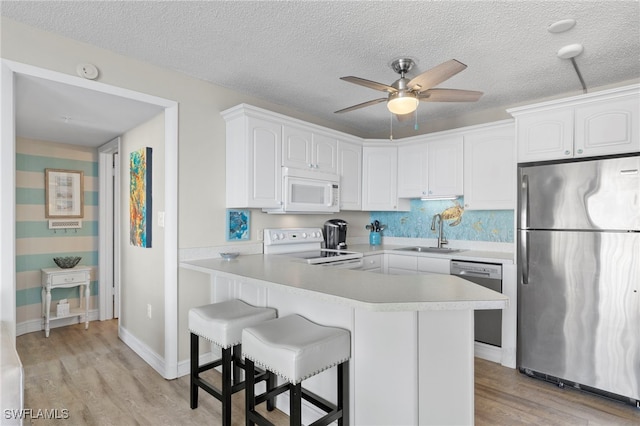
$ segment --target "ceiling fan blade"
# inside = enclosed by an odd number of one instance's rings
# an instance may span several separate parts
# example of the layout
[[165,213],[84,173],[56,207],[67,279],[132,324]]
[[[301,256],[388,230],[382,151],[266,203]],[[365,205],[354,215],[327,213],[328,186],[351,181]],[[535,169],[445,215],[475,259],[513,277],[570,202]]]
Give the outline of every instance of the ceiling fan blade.
[[356,84],[376,90],[382,91],[390,93],[394,93],[398,90],[391,86],[357,77],[351,76],[346,76],[339,79]]
[[442,82],[448,79],[467,68],[466,65],[454,59],[445,62],[420,74],[409,81],[407,85],[408,88],[417,92],[421,92],[436,86]]
[[342,113],[351,111],[369,106],[377,104],[382,102],[386,102],[388,98],[381,98],[369,101],[346,108],[333,112],[336,113]]
[[453,89],[436,88],[424,91],[418,94],[418,100],[429,102],[474,102],[480,99],[484,92],[477,91]]

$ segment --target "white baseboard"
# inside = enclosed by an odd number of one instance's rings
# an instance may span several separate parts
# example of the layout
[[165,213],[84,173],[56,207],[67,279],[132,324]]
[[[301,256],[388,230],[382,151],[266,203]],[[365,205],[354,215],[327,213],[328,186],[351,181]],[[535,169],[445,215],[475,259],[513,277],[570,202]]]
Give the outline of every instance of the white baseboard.
[[[177,376],[178,378],[183,376],[190,375],[190,359],[189,359],[178,362],[178,369]],[[201,354],[199,357],[199,366],[213,361],[220,357],[215,357],[213,353],[210,352],[205,354]]]
[[163,377],[167,379],[165,372],[166,371],[164,358],[155,352],[127,330],[121,326],[118,327],[118,337],[138,355]]
[[474,353],[476,357],[490,361],[500,364],[502,360],[502,348],[478,342],[474,342]]
[[[44,318],[39,318],[26,321],[16,324],[16,337],[25,334],[40,331],[44,331]],[[83,315],[80,315],[66,318],[51,320],[50,323],[50,329],[77,324],[85,322]],[[99,318],[99,314],[97,309],[89,310],[89,321],[97,321]]]

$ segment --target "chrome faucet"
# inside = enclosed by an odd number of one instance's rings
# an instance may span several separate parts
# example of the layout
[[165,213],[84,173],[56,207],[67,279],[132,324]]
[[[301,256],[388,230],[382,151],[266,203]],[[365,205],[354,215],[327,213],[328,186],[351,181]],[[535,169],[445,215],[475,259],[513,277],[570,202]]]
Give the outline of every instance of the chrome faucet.
[[442,248],[444,244],[448,244],[448,240],[444,237],[443,232],[443,224],[442,217],[439,213],[433,216],[431,227],[431,230],[434,231],[436,230],[435,225],[436,227],[436,219],[439,223],[437,245],[438,248]]

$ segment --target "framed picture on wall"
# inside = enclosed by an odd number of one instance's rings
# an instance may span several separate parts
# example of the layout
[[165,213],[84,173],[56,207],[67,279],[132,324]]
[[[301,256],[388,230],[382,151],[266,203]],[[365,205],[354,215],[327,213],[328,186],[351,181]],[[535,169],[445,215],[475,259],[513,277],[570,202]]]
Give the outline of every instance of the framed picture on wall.
[[84,205],[84,180],[83,171],[79,171],[55,169],[45,169],[45,218],[82,218]]
[[243,210],[227,209],[226,228],[226,241],[243,240],[250,240],[250,210]]

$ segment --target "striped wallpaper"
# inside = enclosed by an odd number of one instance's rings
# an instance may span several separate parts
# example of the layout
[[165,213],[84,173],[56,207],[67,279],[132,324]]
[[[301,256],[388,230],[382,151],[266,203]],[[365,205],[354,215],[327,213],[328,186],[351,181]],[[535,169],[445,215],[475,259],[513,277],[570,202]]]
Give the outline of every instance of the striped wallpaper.
[[[92,267],[90,292],[91,296],[89,310],[97,309],[98,221],[98,154],[96,148],[18,138],[16,145],[16,299],[17,308],[16,315],[17,324],[33,323],[30,329],[34,329],[34,324],[41,320],[41,268],[56,266],[52,257],[73,255],[82,256],[81,264]],[[84,215],[81,229],[57,230],[48,230],[48,221],[45,217],[45,207],[44,172],[46,168],[73,170],[82,170],[84,174]],[[72,306],[79,303],[77,288],[55,290],[52,294],[53,301],[68,297]]]

